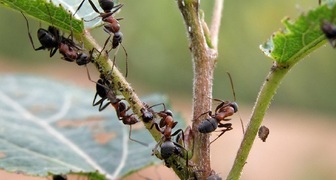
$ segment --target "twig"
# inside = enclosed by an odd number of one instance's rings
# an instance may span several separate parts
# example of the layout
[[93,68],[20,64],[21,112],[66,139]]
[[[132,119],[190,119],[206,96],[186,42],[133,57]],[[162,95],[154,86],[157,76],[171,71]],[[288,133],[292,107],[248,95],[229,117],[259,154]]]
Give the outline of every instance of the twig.
[[[211,109],[212,86],[215,61],[217,58],[217,47],[219,27],[220,27],[221,12],[223,5],[223,0],[216,0],[218,7],[215,6],[215,11],[213,17],[212,32],[209,33],[207,26],[203,19],[199,14],[199,0],[178,0],[178,6],[184,19],[188,35],[192,57],[194,75],[193,88],[193,116],[192,131],[194,135],[194,152],[192,160],[196,170],[199,174],[198,178],[204,179],[211,174],[209,136],[208,134],[199,133],[197,127],[203,119],[201,118],[196,119],[201,114]],[[216,42],[214,47],[212,41]]]
[[281,81],[288,72],[290,68],[286,66],[285,67],[277,65],[275,62],[263,85],[260,91],[253,110],[251,118],[242,142],[236,156],[234,163],[230,172],[227,178],[229,180],[234,180],[239,179],[243,168],[246,162],[249,153],[251,149],[259,128],[263,120],[266,111],[278,88]]

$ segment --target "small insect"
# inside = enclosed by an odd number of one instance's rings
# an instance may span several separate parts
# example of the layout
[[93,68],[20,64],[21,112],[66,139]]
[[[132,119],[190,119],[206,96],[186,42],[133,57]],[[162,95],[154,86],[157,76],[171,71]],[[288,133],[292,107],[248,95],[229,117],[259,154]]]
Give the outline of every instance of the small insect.
[[29,28],[29,24],[28,20],[24,14],[25,13],[21,12],[24,17],[26,21],[28,32],[28,34],[29,38],[34,50],[36,51],[48,49],[46,50],[50,51],[50,57],[54,56],[54,55],[57,51],[62,38],[59,31],[56,27],[52,26],[49,26],[47,30],[42,28],[39,28],[37,32],[37,36],[41,44],[41,46],[37,48],[35,47]]
[[[219,99],[213,99],[213,100],[221,102],[216,108],[214,112],[210,111],[201,114],[197,119],[203,115],[207,114],[211,117],[201,122],[198,127],[198,131],[202,133],[209,133],[214,131],[218,128],[223,128],[220,130],[221,132],[214,140],[210,142],[210,144],[214,142],[215,141],[227,131],[233,130],[232,129],[232,124],[230,123],[223,123],[220,121],[230,121],[231,119],[226,118],[231,116],[238,111],[238,105],[236,102],[224,101],[223,101]],[[235,97],[235,93],[231,76],[228,72],[228,74],[231,84],[231,86],[233,91],[234,99],[236,99]],[[244,128],[242,124],[243,133],[244,132]],[[241,122],[242,123],[242,119]]]
[[[61,55],[63,55],[62,59],[71,62],[75,61],[79,65],[84,65],[89,63],[93,61],[94,60],[92,56],[92,54],[95,49],[92,49],[89,56],[83,53],[81,48],[72,40],[72,36],[68,38],[65,37],[60,35],[60,33],[59,29],[54,26],[53,25],[48,27],[48,30],[41,28],[38,29],[37,35],[39,40],[41,44],[41,46],[37,48],[35,47],[30,31],[30,29],[28,20],[25,15],[21,12],[24,17],[25,18],[28,31],[28,36],[32,46],[35,51],[43,50],[47,49],[50,53],[50,57],[53,57],[57,51],[58,49]],[[47,5],[46,6],[50,16],[50,14],[49,9]]]
[[321,25],[321,29],[322,31],[325,35],[325,36],[333,48],[335,48],[336,46],[336,26],[330,22],[326,20],[323,20]]
[[[152,124],[151,129],[154,127],[163,134],[161,141],[157,143],[154,149],[155,150],[157,149],[160,144],[161,146],[161,156],[164,160],[168,159],[171,155],[175,154],[180,155],[181,153],[181,149],[184,149],[184,147],[177,143],[173,141],[172,142],[172,137],[177,135],[182,132],[182,138],[184,138],[183,130],[181,129],[176,130],[173,134],[172,129],[176,126],[178,122],[174,121],[172,112],[171,111],[166,109],[164,103],[163,103],[158,104],[153,106],[162,105],[164,106],[164,110],[156,113],[161,117],[159,124],[155,122]],[[154,106],[150,107],[151,108]]]
[[[110,86],[111,83],[101,74],[100,78],[97,83],[91,79],[88,68],[86,67],[87,71],[88,79],[96,84],[96,93],[94,97],[92,105],[95,106],[99,105],[99,111],[100,111],[104,110],[107,106],[111,104],[114,108],[116,112],[118,119],[122,121],[124,125],[128,125],[130,126],[129,137],[130,140],[137,142],[145,146],[149,146],[147,144],[140,141],[136,140],[131,137],[132,129],[132,125],[137,124],[135,123],[139,122],[138,117],[134,114],[127,114],[127,113],[130,109],[131,108],[121,101],[125,99],[118,98],[114,91],[113,90]],[[96,102],[98,95],[101,99]],[[104,104],[104,100],[109,101]]]
[[259,129],[258,133],[258,137],[264,142],[265,142],[270,132],[269,128],[268,128],[265,126],[261,126]]
[[[115,49],[121,45],[124,51],[126,58],[125,60],[126,64],[126,71],[125,75],[127,78],[128,72],[128,56],[127,52],[125,48],[122,44],[123,35],[120,31],[120,26],[119,21],[123,19],[124,18],[114,18],[113,15],[115,13],[123,6],[123,4],[119,4],[115,6],[113,0],[98,0],[99,2],[100,7],[102,8],[104,12],[100,12],[91,0],[88,0],[92,8],[95,12],[99,14],[100,15],[90,20],[87,21],[89,21],[93,20],[99,17],[101,17],[103,22],[105,23],[104,26],[104,31],[108,33],[110,35],[109,36],[106,40],[102,49],[100,53],[105,49],[108,43],[111,39],[112,44],[112,46],[109,50],[105,51],[108,53],[113,49]],[[74,14],[74,16],[77,12],[82,6],[85,1],[86,0],[83,0],[78,7]],[[114,54],[113,63],[114,65],[116,60],[116,55],[118,51],[118,48]]]

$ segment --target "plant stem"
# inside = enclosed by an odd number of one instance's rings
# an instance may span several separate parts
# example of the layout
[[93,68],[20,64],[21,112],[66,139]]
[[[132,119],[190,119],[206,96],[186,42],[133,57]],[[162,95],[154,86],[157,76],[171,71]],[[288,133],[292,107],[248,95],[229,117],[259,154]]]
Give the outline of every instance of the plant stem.
[[[114,90],[120,91],[122,95],[123,95],[125,99],[130,105],[134,114],[135,114],[139,117],[143,117],[142,116],[141,108],[145,108],[144,105],[133,89],[116,66],[113,67],[113,63],[108,57],[106,53],[102,53],[102,54],[99,58],[95,58],[95,64],[99,72],[104,75],[106,79],[110,80]],[[78,40],[83,40],[84,46],[88,49],[97,48],[95,49],[101,50],[100,46],[96,43],[94,39],[88,31],[84,31],[84,35],[79,34],[75,34],[75,38]],[[157,142],[161,139],[161,133],[154,128],[150,128],[153,123],[149,122],[144,124],[145,126]],[[99,55],[95,54],[93,55],[97,57]]]
[[[199,115],[210,110],[211,106],[213,76],[215,61],[217,58],[217,51],[218,35],[220,24],[221,12],[223,4],[223,0],[217,0],[216,3],[213,18],[212,32],[209,31],[206,24],[199,14],[199,0],[178,0],[178,5],[183,17],[189,37],[190,49],[192,57],[194,75],[193,88],[193,115],[192,132],[194,135],[194,147],[192,160],[196,170],[199,172],[198,178],[204,179],[211,174],[210,157],[209,134],[199,133],[198,128],[200,122],[205,119],[198,116]],[[214,45],[212,41],[216,42]]]
[[265,113],[269,106],[271,101],[273,98],[279,86],[281,81],[286,75],[290,68],[289,66],[285,66],[277,65],[275,62],[263,85],[260,91],[255,104],[249,124],[244,135],[244,137],[236,156],[233,166],[227,178],[227,179],[232,180],[240,179],[241,172],[245,164],[253,143],[257,134],[259,128],[263,120]]

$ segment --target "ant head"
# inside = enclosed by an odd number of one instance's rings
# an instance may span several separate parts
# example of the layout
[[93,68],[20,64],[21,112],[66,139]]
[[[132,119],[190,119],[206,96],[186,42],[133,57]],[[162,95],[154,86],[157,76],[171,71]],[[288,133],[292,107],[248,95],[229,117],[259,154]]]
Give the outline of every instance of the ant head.
[[125,111],[127,108],[126,104],[123,102],[119,102],[118,105],[118,110],[117,108],[118,112],[120,112]]
[[165,113],[168,117],[169,116],[173,117],[173,114],[171,110],[165,110],[164,114]]
[[115,49],[122,41],[123,34],[119,31],[115,33],[113,37],[112,44],[112,48]]
[[80,65],[85,65],[91,62],[91,59],[87,57],[89,56],[83,53],[82,53],[78,55],[80,56],[79,57],[76,61],[77,64]]
[[141,110],[142,114],[142,118],[144,122],[148,122],[152,120],[153,120],[154,116],[153,118],[153,113],[148,111],[147,109],[143,108]]
[[235,102],[231,102],[230,105],[234,110],[234,112],[235,114],[238,110],[238,104]]
[[113,9],[114,5],[114,4],[113,0],[99,0],[99,4],[100,6],[104,11],[105,12],[109,12]]

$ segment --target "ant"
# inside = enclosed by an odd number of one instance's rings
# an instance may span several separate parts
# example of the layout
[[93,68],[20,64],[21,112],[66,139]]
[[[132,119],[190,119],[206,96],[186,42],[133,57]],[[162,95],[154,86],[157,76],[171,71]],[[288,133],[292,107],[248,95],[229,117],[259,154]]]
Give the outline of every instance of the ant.
[[[132,125],[138,123],[136,122],[140,122],[135,114],[127,114],[127,113],[130,109],[131,108],[121,101],[124,100],[117,97],[114,91],[110,87],[111,83],[101,74],[99,79],[98,82],[93,81],[90,76],[88,68],[86,66],[88,78],[90,81],[96,83],[96,93],[93,100],[93,104],[91,105],[95,106],[99,105],[99,111],[103,110],[110,104],[113,106],[116,112],[118,119],[122,121],[124,125],[128,125],[130,126],[129,137],[130,140],[137,142],[145,146],[149,146],[147,144],[134,139],[131,136],[132,129]],[[96,102],[97,97],[98,95],[101,99]],[[104,104],[103,104],[105,100],[106,100],[110,101]]]
[[[201,122],[198,127],[198,131],[202,133],[209,133],[215,131],[217,127],[224,128],[220,130],[221,132],[214,140],[210,142],[210,144],[212,143],[225,133],[225,132],[233,129],[231,123],[221,123],[221,121],[229,121],[232,119],[227,119],[227,117],[231,116],[238,111],[238,104],[235,102],[225,101],[223,101],[219,99],[213,99],[213,100],[221,102],[216,108],[214,112],[216,113],[212,114],[212,110],[201,114],[197,119],[201,116],[207,114],[211,117]],[[231,85],[232,91],[233,89],[234,101],[235,101],[236,98],[231,75],[227,73],[229,77]],[[243,132],[244,134],[244,129],[243,125],[242,120],[241,120]]]
[[172,129],[176,126],[178,122],[174,121],[172,112],[169,110],[167,110],[164,103],[159,103],[161,104],[154,105],[148,108],[151,108],[159,105],[163,105],[164,109],[163,111],[157,112],[157,115],[161,117],[159,124],[155,122],[154,122],[150,128],[151,130],[155,125],[155,127],[158,131],[162,133],[162,138],[156,145],[153,150],[153,151],[157,149],[160,144],[161,146],[161,151],[160,149],[161,156],[165,161],[174,154],[176,155],[183,156],[182,151],[183,150],[181,149],[186,150],[185,148],[176,142],[172,142],[172,137],[177,135],[181,133],[182,135],[182,139],[184,139],[184,134],[182,129],[179,129],[172,133]]
[[[32,46],[35,51],[43,50],[47,49],[50,53],[50,57],[53,57],[57,51],[58,50],[63,55],[62,59],[63,59],[70,62],[77,61],[75,62],[79,65],[84,65],[89,63],[93,61],[92,53],[96,49],[92,49],[89,56],[81,52],[78,52],[82,50],[81,49],[78,45],[77,46],[73,40],[60,35],[59,29],[54,26],[50,26],[49,25],[48,30],[41,28],[39,28],[37,33],[39,41],[40,41],[41,45],[41,47],[36,48],[33,41],[30,31],[29,23],[27,17],[23,14],[25,13],[21,12],[24,17],[25,18],[28,31],[29,40],[30,40]],[[49,9],[47,5],[46,6],[50,16],[50,14]]]
[[321,29],[322,31],[325,35],[325,36],[333,48],[336,48],[336,26],[330,22],[326,21],[328,20],[323,20],[321,25]]
[[[109,34],[109,36],[105,42],[103,47],[100,53],[104,50],[107,44],[110,40],[113,33],[112,43],[112,47],[108,50],[106,51],[107,55],[112,49],[115,49],[121,45],[125,53],[126,59],[126,71],[125,75],[127,78],[128,72],[128,55],[126,50],[122,43],[123,34],[120,31],[120,26],[119,21],[123,19],[124,18],[114,18],[113,15],[115,13],[123,6],[123,4],[119,4],[115,6],[113,0],[98,0],[100,6],[103,10],[105,12],[99,12],[99,11],[92,1],[93,0],[88,0],[91,6],[95,12],[99,14],[99,16],[95,17],[101,17],[103,22],[105,23],[104,26],[104,31]],[[73,15],[75,15],[77,12],[82,6],[85,1],[86,0],[83,0],[80,4],[77,9]],[[113,63],[114,64],[115,64],[116,54],[118,52],[118,48],[114,54]],[[89,20],[90,21],[94,20],[96,18]],[[114,9],[113,11],[111,10]]]

